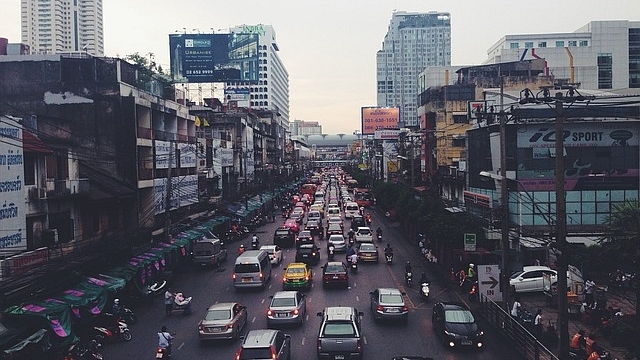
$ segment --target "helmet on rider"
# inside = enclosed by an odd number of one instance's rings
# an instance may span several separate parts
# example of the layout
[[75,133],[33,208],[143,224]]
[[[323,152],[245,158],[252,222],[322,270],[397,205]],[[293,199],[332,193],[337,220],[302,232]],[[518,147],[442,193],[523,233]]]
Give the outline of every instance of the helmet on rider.
[[469,266],[470,268],[474,268],[475,265],[472,263],[470,263]]
[[244,244],[241,244],[240,247],[242,249],[244,249],[245,248]]
[[114,300],[114,304],[119,304],[119,299],[117,298],[115,299]]
[[410,261],[407,261],[406,264],[408,266],[410,266],[411,265]]
[[387,249],[391,248],[390,244],[388,243],[387,242],[386,247]]

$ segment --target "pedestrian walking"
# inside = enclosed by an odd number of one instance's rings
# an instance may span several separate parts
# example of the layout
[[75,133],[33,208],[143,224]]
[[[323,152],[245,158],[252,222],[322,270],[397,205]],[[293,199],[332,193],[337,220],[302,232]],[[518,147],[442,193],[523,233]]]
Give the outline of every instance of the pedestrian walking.
[[175,295],[172,293],[170,288],[167,288],[166,293],[165,291],[164,297],[165,311],[166,315],[171,315],[173,308],[173,304]]
[[534,335],[540,339],[542,338],[543,330],[542,309],[539,308],[536,313],[536,315],[534,319],[534,327],[536,334]]

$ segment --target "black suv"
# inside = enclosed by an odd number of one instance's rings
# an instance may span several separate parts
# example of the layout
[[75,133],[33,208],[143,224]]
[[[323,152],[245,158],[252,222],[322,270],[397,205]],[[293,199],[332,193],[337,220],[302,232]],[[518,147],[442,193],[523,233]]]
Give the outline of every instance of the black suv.
[[277,228],[274,233],[274,237],[273,244],[279,246],[283,248],[294,246],[296,239],[296,234],[291,228],[284,226]]
[[365,221],[364,217],[360,216],[354,216],[351,221],[351,225],[350,228],[355,231],[359,228],[357,227],[366,227],[367,225]]
[[449,348],[464,347],[472,347],[478,349],[482,349],[484,345],[483,338],[484,333],[479,327],[474,316],[469,308],[462,304],[450,302],[440,302],[433,305],[432,323],[435,334],[442,340],[443,344]]
[[312,235],[317,235],[322,236],[324,229],[321,224],[321,220],[309,220],[305,226],[305,230],[309,230],[310,231]]
[[317,351],[318,359],[363,359],[363,340],[361,330],[361,318],[364,314],[358,311],[353,307],[326,307],[323,312],[318,312],[317,315],[322,318],[322,322],[319,332],[317,342]]

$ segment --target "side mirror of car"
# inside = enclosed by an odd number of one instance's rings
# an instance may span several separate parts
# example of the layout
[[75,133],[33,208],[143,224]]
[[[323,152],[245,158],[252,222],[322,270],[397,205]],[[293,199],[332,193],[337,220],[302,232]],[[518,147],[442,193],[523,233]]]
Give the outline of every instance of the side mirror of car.
[[360,317],[364,317],[364,312],[360,311],[359,313],[358,311],[358,316]]
[[272,299],[273,299],[273,295],[270,295],[269,298]]
[[372,291],[368,293],[371,295],[373,295],[373,291]]
[[317,312],[317,314],[315,314],[319,317],[322,317],[323,315],[323,313],[321,312]]

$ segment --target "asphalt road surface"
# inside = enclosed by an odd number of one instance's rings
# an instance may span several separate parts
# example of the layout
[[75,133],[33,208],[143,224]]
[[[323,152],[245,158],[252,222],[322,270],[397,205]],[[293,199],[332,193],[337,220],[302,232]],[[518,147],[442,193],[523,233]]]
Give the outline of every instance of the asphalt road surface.
[[[326,260],[326,240],[315,239],[317,243],[323,250],[320,264],[313,267],[314,274],[313,287],[307,294],[307,309],[306,321],[303,326],[282,328],[291,335],[292,359],[316,359],[316,339],[321,319],[315,314],[328,306],[353,306],[365,314],[363,319],[364,351],[365,359],[388,359],[400,355],[417,355],[431,357],[437,360],[446,359],[517,359],[521,358],[509,343],[495,335],[490,328],[484,327],[486,348],[481,351],[452,351],[445,348],[434,335],[431,322],[432,304],[436,301],[462,301],[455,289],[448,289],[434,279],[421,262],[415,248],[407,242],[397,238],[398,234],[394,229],[386,227],[382,220],[373,213],[372,231],[380,225],[383,229],[383,241],[390,239],[394,250],[394,263],[390,266],[384,263],[383,249],[387,242],[378,244],[381,260],[378,264],[360,264],[358,274],[350,274],[350,287],[346,289],[323,289],[321,283],[321,266]],[[247,306],[249,317],[247,330],[266,328],[266,313],[269,301],[269,296],[282,289],[282,276],[284,267],[295,258],[295,249],[285,249],[282,266],[274,268],[268,289],[237,292],[230,281],[238,246],[243,243],[247,246],[250,242],[250,235],[244,241],[228,244],[229,258],[219,269],[208,270],[188,267],[176,272],[172,281],[172,289],[193,297],[193,312],[190,316],[176,313],[168,317],[164,315],[163,298],[157,298],[152,303],[133,307],[140,320],[130,328],[134,339],[129,342],[120,341],[104,344],[103,353],[106,359],[154,359],[157,345],[157,333],[164,324],[177,335],[173,343],[173,360],[219,359],[234,359],[240,341],[200,343],[197,331],[197,324],[203,316],[207,307],[216,302],[237,301]],[[378,287],[396,287],[407,293],[405,299],[410,309],[408,324],[375,323],[371,317],[369,292]],[[427,304],[420,300],[417,283],[411,289],[404,286],[404,264],[408,259],[414,264],[415,282],[419,279],[421,273],[425,271],[431,280],[432,299]],[[267,224],[256,230],[262,245],[272,243],[274,230],[282,221],[278,216],[275,223]],[[336,259],[344,259],[343,254],[337,254]],[[350,224],[345,219],[345,228]]]

